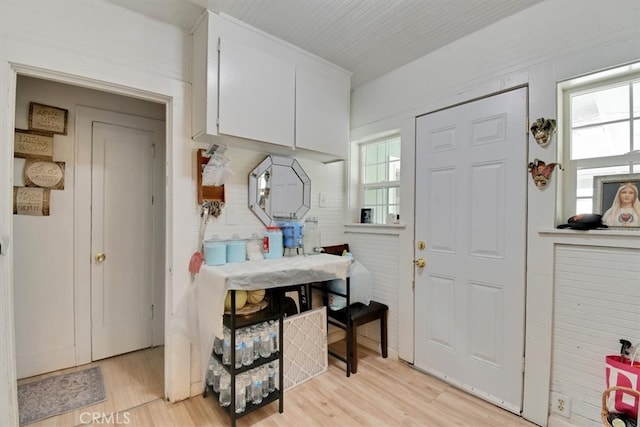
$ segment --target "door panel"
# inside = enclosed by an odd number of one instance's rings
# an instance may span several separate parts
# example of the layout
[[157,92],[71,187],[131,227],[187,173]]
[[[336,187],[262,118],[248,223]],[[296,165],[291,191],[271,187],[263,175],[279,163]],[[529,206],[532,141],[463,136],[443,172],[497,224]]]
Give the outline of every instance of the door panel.
[[[91,271],[92,293],[92,359],[96,360],[151,346],[151,275],[152,233],[153,136],[153,132],[109,124],[93,122],[92,198],[92,266]],[[95,258],[100,253],[105,255],[104,261]]]
[[526,229],[526,162],[527,144],[526,121],[526,89],[522,88],[416,118],[416,210],[415,241],[424,240],[427,244],[425,255],[427,266],[415,270],[415,366],[429,372],[516,413],[520,412],[522,392],[522,362],[524,339],[524,296]]

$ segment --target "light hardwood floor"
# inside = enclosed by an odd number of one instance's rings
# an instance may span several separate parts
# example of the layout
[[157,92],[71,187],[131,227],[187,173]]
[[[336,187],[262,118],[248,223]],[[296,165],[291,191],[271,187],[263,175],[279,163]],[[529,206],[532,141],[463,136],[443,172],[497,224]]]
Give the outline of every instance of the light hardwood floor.
[[[385,359],[368,349],[359,346],[358,373],[349,378],[345,377],[344,364],[330,357],[328,371],[285,392],[284,413],[279,413],[275,402],[237,420],[237,427],[256,426],[290,427],[309,426],[466,426],[482,427],[515,426],[534,426],[521,418],[415,370],[403,362],[389,358]],[[211,395],[207,399],[198,396],[173,404],[162,400],[163,348],[159,347],[129,354],[93,363],[102,366],[108,397],[106,402],[45,420],[31,426],[73,426],[81,424],[79,417],[82,412],[105,413],[108,417],[92,425],[161,426],[197,427],[230,425],[229,419]],[[52,375],[85,368],[91,365],[48,374]]]

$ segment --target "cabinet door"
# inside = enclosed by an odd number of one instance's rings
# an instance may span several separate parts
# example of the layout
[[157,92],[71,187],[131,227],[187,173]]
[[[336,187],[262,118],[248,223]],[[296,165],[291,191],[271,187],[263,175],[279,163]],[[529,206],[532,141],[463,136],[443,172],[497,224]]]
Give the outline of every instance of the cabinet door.
[[339,158],[343,159],[347,157],[349,142],[348,137],[349,133],[350,75],[329,65],[318,63],[318,67],[299,67],[296,71],[296,147],[332,154]]
[[219,133],[293,147],[294,141],[295,68],[293,64],[266,54],[228,37],[223,37],[220,44],[219,81]]

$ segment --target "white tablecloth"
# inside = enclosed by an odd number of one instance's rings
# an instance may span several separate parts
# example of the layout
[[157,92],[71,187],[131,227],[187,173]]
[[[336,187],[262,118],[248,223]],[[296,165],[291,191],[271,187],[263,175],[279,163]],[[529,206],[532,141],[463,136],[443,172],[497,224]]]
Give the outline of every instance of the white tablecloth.
[[198,317],[198,330],[202,373],[201,377],[204,381],[207,366],[216,336],[222,337],[223,331],[224,300],[228,289],[242,290],[265,289],[337,279],[346,279],[352,259],[328,254],[319,254],[306,256],[301,255],[297,256],[229,264],[221,266],[207,266],[203,265],[194,282]]

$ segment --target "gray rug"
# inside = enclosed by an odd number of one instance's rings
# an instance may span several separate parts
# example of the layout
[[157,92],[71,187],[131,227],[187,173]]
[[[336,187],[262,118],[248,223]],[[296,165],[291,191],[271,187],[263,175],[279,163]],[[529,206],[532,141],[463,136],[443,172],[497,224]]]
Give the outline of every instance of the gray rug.
[[53,416],[68,412],[107,400],[100,367],[94,367],[85,370],[46,378],[18,386],[18,396],[20,425],[25,425]]

